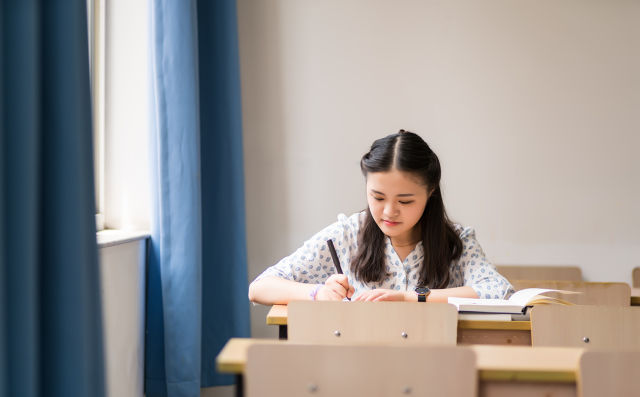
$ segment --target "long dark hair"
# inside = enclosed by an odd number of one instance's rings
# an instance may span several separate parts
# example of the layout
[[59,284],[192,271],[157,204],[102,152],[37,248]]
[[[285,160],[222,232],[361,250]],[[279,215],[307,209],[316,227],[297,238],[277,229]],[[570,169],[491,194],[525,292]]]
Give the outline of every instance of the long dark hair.
[[[365,177],[372,172],[388,172],[393,168],[416,176],[424,183],[431,193],[420,221],[424,254],[424,258],[420,271],[419,285],[434,288],[446,288],[450,280],[449,268],[452,261],[460,257],[462,250],[462,241],[454,229],[446,213],[440,189],[441,168],[438,158],[423,139],[416,134],[405,130],[377,140],[372,144],[370,151],[363,156],[360,163],[361,169]],[[357,279],[366,282],[380,282],[388,275],[384,263],[385,236],[374,220],[367,206],[365,222],[358,236],[358,249],[351,266]]]

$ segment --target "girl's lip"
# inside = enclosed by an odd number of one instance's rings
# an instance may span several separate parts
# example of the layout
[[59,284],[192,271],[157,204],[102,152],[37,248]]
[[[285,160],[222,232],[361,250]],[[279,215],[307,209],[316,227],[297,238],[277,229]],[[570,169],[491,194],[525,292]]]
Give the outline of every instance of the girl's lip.
[[382,221],[387,225],[392,226],[399,224],[401,222],[396,222],[385,220]]

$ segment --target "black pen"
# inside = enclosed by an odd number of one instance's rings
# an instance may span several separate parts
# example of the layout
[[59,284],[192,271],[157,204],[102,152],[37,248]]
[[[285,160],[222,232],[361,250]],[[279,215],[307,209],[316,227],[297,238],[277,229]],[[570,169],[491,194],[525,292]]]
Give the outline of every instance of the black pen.
[[[334,265],[338,274],[343,274],[339,259],[336,252],[333,242],[330,238],[327,242]],[[347,300],[350,300],[350,298],[346,297]]]

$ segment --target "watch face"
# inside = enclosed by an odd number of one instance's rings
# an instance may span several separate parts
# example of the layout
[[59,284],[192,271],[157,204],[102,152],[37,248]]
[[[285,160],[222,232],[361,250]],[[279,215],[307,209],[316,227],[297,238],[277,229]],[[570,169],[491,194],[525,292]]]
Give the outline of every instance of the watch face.
[[415,290],[416,293],[421,294],[427,294],[425,293],[429,292],[429,288],[427,287],[417,287]]

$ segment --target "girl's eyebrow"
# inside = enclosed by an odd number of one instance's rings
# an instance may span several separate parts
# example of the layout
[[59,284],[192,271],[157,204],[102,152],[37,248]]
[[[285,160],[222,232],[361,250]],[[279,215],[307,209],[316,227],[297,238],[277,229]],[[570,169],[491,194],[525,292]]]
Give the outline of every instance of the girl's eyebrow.
[[[413,196],[415,195],[410,193],[407,193],[403,194],[399,194],[396,196],[401,197],[408,197]],[[381,192],[377,191],[373,189],[371,189],[372,192],[380,195],[385,196],[385,194]]]

